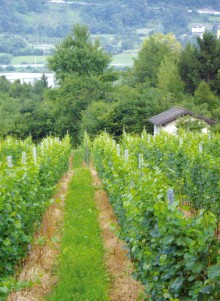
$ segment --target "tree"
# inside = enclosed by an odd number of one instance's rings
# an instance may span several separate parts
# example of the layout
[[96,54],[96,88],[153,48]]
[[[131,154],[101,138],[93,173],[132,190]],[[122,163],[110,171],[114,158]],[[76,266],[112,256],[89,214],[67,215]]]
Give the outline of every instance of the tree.
[[52,115],[54,108],[53,104],[43,100],[43,94],[48,91],[46,84],[46,79],[45,76],[38,82],[36,82],[34,86],[25,83],[23,84],[18,80],[11,84],[5,77],[0,77],[0,136],[4,136],[8,134],[21,138],[26,138],[31,131],[33,139],[38,140],[47,135],[52,131],[55,123]]
[[203,38],[197,38],[198,46],[196,49],[196,56],[197,60],[199,63],[199,72],[200,78],[208,83],[212,89],[218,91],[220,94],[220,81],[218,77],[218,72],[220,68],[220,40],[216,38],[217,37],[213,34],[209,32],[205,32],[203,35]]
[[111,134],[113,126],[112,121],[112,115],[116,105],[115,103],[107,103],[103,101],[97,101],[88,106],[86,110],[84,111],[82,115],[81,128],[81,134],[79,135],[83,136],[85,129],[91,138],[93,138],[100,133],[105,130]]
[[75,25],[73,29],[72,35],[68,35],[63,41],[56,49],[54,55],[48,60],[50,69],[56,72],[57,77],[62,80],[69,74],[84,75],[99,75],[103,73],[107,68],[110,62],[110,56],[101,49],[98,41],[97,40],[93,43],[91,42],[90,37],[87,26],[83,25]]
[[11,83],[7,80],[5,76],[1,76],[0,79],[0,92],[5,93],[9,92],[11,85]]
[[203,128],[204,129],[207,128],[207,123],[204,121],[200,119],[193,118],[190,116],[183,116],[178,119],[176,124],[178,131],[184,130],[185,131],[201,132]]
[[216,109],[219,105],[219,100],[216,96],[211,90],[209,86],[205,81],[201,81],[196,91],[195,92],[195,103],[196,105],[207,104],[208,110],[211,112]]
[[201,81],[208,83],[212,90],[220,93],[220,80],[218,74],[220,67],[220,41],[213,34],[209,32],[204,32],[203,38],[197,37],[197,45],[188,44],[183,51],[180,57],[179,66],[180,75],[186,86],[186,91],[192,93],[196,90]]
[[165,92],[166,93],[172,93],[174,96],[178,98],[182,96],[184,89],[184,84],[179,74],[178,66],[176,60],[169,56],[165,56],[165,57],[161,63],[161,64],[158,71],[158,88]]
[[185,91],[190,93],[194,92],[198,84],[199,80],[198,67],[198,63],[196,57],[195,49],[193,45],[189,43],[185,46],[185,47],[180,56],[179,63],[178,62],[179,69],[179,73],[182,79],[185,84]]
[[0,58],[0,64],[4,65],[8,65],[11,64],[12,57],[8,55],[1,55]]
[[102,81],[100,77],[92,76],[80,76],[69,74],[61,83],[60,87],[55,90],[48,90],[46,99],[51,103],[53,103],[53,117],[55,121],[54,126],[54,131],[60,136],[66,135],[67,129],[72,137],[72,141],[75,146],[80,142],[80,133],[82,116],[84,111],[94,102],[99,101],[103,101],[107,102],[112,89],[112,83],[108,81]]
[[35,91],[36,95],[39,95],[41,101],[42,99],[43,101],[43,96],[44,92],[48,87],[48,82],[47,78],[45,74],[43,74],[40,80],[36,81],[34,85],[34,93]]
[[164,35],[160,33],[156,33],[145,40],[141,49],[138,54],[138,58],[134,60],[134,75],[137,79],[137,81],[142,83],[147,82],[152,86],[157,86],[158,82],[158,71],[162,61],[166,56],[174,56],[180,51],[181,47],[179,43],[172,34]]
[[118,87],[116,90],[115,95],[118,100],[115,105],[115,107],[111,114],[111,120],[112,128],[110,132],[116,136],[120,136],[123,131],[123,127],[127,131],[131,133],[141,133],[144,127],[145,127],[148,132],[152,132],[153,128],[148,119],[153,116],[160,113],[176,103],[176,100],[171,93],[166,93],[156,88],[150,88],[143,84],[139,84],[134,88],[123,86]]
[[145,84],[140,84],[133,88],[122,84],[114,85],[114,90],[111,94],[112,98],[112,103],[101,102],[95,103],[88,107],[83,114],[82,125],[83,130],[86,129],[89,134],[93,137],[102,130],[106,129],[110,133],[117,137],[119,137],[123,132],[123,128],[130,133],[141,133],[144,127],[150,132],[152,131],[152,126],[147,120],[154,115],[159,113],[164,110],[169,108],[169,107],[175,100],[170,93],[165,94],[165,93],[156,88],[148,88]]

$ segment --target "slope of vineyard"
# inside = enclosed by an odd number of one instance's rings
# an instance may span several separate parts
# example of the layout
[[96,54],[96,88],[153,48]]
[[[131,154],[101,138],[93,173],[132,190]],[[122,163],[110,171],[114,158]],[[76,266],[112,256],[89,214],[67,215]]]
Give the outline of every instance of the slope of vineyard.
[[[148,300],[185,300],[189,301],[196,300],[219,300],[220,282],[220,263],[218,234],[219,214],[219,174],[220,174],[218,153],[219,145],[219,136],[211,135],[183,134],[179,136],[159,135],[155,137],[148,136],[144,132],[142,137],[132,137],[125,134],[120,146],[109,135],[103,134],[94,141],[94,156],[97,168],[107,189],[113,206],[121,226],[121,236],[126,241],[130,251],[130,255],[136,266],[135,276],[142,281],[145,286]],[[187,201],[194,213],[191,217],[185,217],[182,208]],[[167,192],[172,188],[175,193],[175,199],[168,201]]]
[[16,267],[25,255],[32,240],[33,233],[40,221],[43,213],[48,205],[56,184],[63,173],[68,167],[68,160],[70,149],[70,140],[67,135],[61,142],[58,138],[46,138],[36,147],[29,138],[25,141],[17,141],[10,137],[0,143],[0,162],[1,166],[0,175],[0,297],[8,293],[10,282],[4,279],[14,273]]
[[178,136],[171,136],[164,133],[155,137],[148,136],[136,138],[134,142],[132,138],[124,136],[123,146],[127,149],[132,156],[136,156],[141,155],[143,158],[151,167],[156,166],[164,173],[169,180],[169,185],[175,189],[175,193],[181,198],[185,199],[190,203],[193,208],[197,210],[201,209],[215,213],[219,220],[220,208],[219,196],[220,192],[219,180],[220,170],[220,160],[219,156],[220,142],[220,135],[205,135],[188,133],[187,135],[183,133]]

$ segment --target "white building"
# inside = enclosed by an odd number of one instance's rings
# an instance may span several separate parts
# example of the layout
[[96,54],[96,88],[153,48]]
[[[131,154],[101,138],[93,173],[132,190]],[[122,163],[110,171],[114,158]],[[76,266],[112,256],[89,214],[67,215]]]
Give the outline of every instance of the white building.
[[206,8],[204,9],[200,9],[196,11],[200,14],[207,15],[214,15],[219,16],[220,15],[220,11],[218,11],[211,9]]
[[198,36],[202,38],[204,33],[206,29],[204,25],[194,25],[191,30],[193,35],[194,35]]
[[158,134],[161,130],[162,130],[170,134],[174,134],[177,133],[178,128],[177,127],[178,122],[182,116],[189,116],[190,121],[198,120],[205,124],[205,126],[202,130],[202,132],[207,133],[208,129],[211,125],[215,123],[213,120],[206,118],[202,116],[197,116],[193,113],[183,108],[179,107],[174,107],[157,115],[153,117],[148,120],[150,122],[154,125],[154,135]]
[[28,73],[14,72],[10,73],[0,73],[0,76],[5,76],[8,81],[13,82],[20,79],[21,83],[27,83],[34,84],[34,83],[42,78],[43,74],[46,76],[48,84],[48,87],[55,87],[55,74],[53,73]]

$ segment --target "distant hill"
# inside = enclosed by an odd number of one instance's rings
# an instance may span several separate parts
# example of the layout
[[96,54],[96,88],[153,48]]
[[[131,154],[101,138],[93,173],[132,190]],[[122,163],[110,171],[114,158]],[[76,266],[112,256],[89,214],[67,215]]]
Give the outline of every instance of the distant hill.
[[[0,53],[11,56],[26,55],[38,55],[45,54],[45,50],[57,43],[68,34],[75,23],[83,23],[87,24],[92,35],[101,39],[102,46],[109,52],[116,54],[123,52],[125,50],[132,50],[136,51],[140,46],[147,35],[156,32],[161,32],[165,34],[171,32],[185,44],[191,37],[191,29],[193,24],[205,24],[209,30],[213,30],[215,32],[220,25],[220,16],[206,15],[198,14],[197,8],[210,8],[216,10],[220,10],[220,0],[169,0],[165,1],[155,0],[100,0],[96,1],[92,0],[67,0],[68,4],[62,3],[49,3],[45,0],[0,0]],[[11,57],[3,57],[2,60],[10,61]]]
[[[77,0],[68,0],[67,3],[74,3],[70,6],[72,11],[78,16],[77,20],[72,14],[70,19],[64,5],[58,4],[56,9],[50,4],[43,0],[0,0],[0,32],[17,34],[21,33],[35,35],[40,34],[41,36],[56,37],[65,36],[72,24],[77,21],[83,22],[88,24],[92,33],[122,33],[127,30],[135,28],[145,27],[146,23],[158,21],[156,22],[169,30],[173,28],[174,33],[179,27],[179,32],[186,30],[188,21],[187,17],[184,13],[186,8],[192,8],[210,7],[216,9],[220,9],[220,0],[170,0],[166,1],[154,0],[110,0],[112,1],[100,0],[96,1],[92,0],[87,0],[83,1]],[[95,4],[94,6],[76,5],[77,2],[82,3],[88,3]],[[37,18],[36,14],[41,15],[43,18]],[[53,20],[46,14],[48,11]],[[34,24],[31,20],[34,19]]]

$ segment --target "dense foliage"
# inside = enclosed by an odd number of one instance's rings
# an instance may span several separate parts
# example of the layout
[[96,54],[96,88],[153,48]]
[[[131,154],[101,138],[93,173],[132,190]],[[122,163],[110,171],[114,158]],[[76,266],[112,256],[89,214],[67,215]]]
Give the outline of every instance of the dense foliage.
[[46,208],[50,203],[50,199],[57,183],[61,176],[68,166],[68,160],[70,148],[69,137],[61,141],[57,138],[46,138],[40,144],[35,146],[32,142],[30,138],[24,141],[19,141],[10,137],[0,142],[0,160],[1,164],[0,177],[0,278],[0,298],[8,293],[10,282],[5,277],[10,275],[15,271],[15,267],[27,253],[28,249],[28,245],[32,242],[32,236],[37,225],[41,220],[42,215]]
[[98,40],[93,43],[89,39],[90,34],[89,34],[87,26],[77,25],[74,28],[72,33],[64,39],[64,40],[56,49],[55,53],[49,60],[49,68],[55,72],[58,78],[63,79],[67,75],[73,75],[75,74],[80,76],[85,75],[101,75],[108,66],[110,62],[110,56],[106,52],[101,49]]
[[134,62],[134,72],[136,77],[139,82],[147,82],[153,86],[157,86],[158,82],[158,71],[163,60],[168,57],[172,58],[174,60],[178,55],[180,51],[181,47],[174,36],[172,34],[164,35],[160,33],[153,35],[146,39],[142,46],[141,50],[139,52],[138,58]]
[[0,11],[0,28],[2,32],[15,33],[21,33],[23,30],[24,25],[23,20],[19,14],[25,14],[29,12],[38,12],[42,11],[44,3],[44,1],[42,0],[34,0],[36,1],[30,0],[1,0],[0,3],[1,10]]
[[220,174],[218,151],[219,147],[219,134],[210,134],[206,135],[197,133],[183,133],[177,136],[169,135],[165,133],[162,133],[154,138],[150,135],[144,139],[140,137],[133,139],[125,136],[122,143],[124,148],[125,149],[129,150],[130,155],[137,157],[138,155],[142,155],[144,161],[146,160],[149,166],[155,166],[159,167],[169,180],[169,185],[174,188],[176,193],[183,199],[187,200],[191,204],[192,208],[197,210],[202,209],[206,211],[215,213],[219,221],[220,217],[220,203],[218,197],[219,197],[220,187],[218,182]]
[[[210,165],[210,157],[216,158],[212,146],[208,148],[205,137],[203,158],[197,149],[198,143],[203,137],[197,136],[188,146],[187,144],[192,137],[186,136],[183,144],[179,143],[180,137],[164,137],[157,136],[156,140],[143,134],[142,138],[133,138],[125,135],[121,145],[116,145],[115,141],[105,133],[94,141],[94,153],[96,165],[108,191],[110,199],[121,226],[121,236],[127,243],[131,257],[136,267],[135,276],[142,281],[146,289],[146,300],[158,301],[169,300],[210,300],[215,300],[219,299],[220,268],[219,263],[219,242],[215,234],[217,220],[216,211],[212,214],[212,206],[218,206],[218,190],[212,191],[214,185],[220,186],[213,181],[213,177],[209,180],[209,176],[213,171],[219,177],[219,170],[212,165],[208,171],[205,165],[198,175],[199,165],[198,158],[202,157],[204,164]],[[186,182],[182,183],[182,177],[181,173],[188,162],[187,168],[184,172],[191,187],[186,187],[192,194],[183,195],[196,206],[196,200],[203,209],[190,217],[185,216],[181,201],[180,184],[184,189]],[[176,193],[174,202],[167,199],[167,192],[170,187],[174,188]],[[181,154],[188,154],[189,162],[184,161],[185,157]],[[205,179],[209,183],[203,187]],[[193,192],[198,193],[199,189],[201,194],[193,195]],[[217,137],[213,137],[214,141],[218,141]],[[201,176],[203,171],[206,176]],[[203,199],[199,200],[202,193]]]
[[180,74],[186,86],[186,90],[190,92],[194,92],[202,80],[206,82],[210,85],[211,89],[219,93],[220,93],[219,68],[220,70],[220,40],[217,39],[214,34],[206,32],[202,38],[197,38],[197,45],[188,44],[183,51],[180,57],[179,66]]
[[[216,9],[220,8],[218,1],[180,1],[166,1],[166,4],[159,0],[158,1],[136,0],[135,3],[133,1],[115,0],[110,2],[102,1],[98,2],[102,5],[86,6],[82,7],[81,12],[82,20],[89,25],[90,30],[94,33],[110,33],[125,34],[131,30],[137,28],[151,27],[152,23],[156,26],[151,28],[153,31],[166,33],[173,32],[178,35],[188,33],[188,26],[191,22],[192,14],[190,15],[187,10],[189,9],[203,8],[209,6]],[[193,17],[198,17],[197,13]],[[90,3],[94,3],[94,1],[90,1]]]
[[[56,49],[54,54],[49,60],[49,66],[56,74],[59,84],[55,89],[48,89],[47,80],[45,76],[33,86],[26,84],[22,85],[18,80],[11,85],[4,77],[0,79],[0,132],[2,137],[8,134],[18,137],[25,138],[31,133],[34,139],[38,140],[50,133],[63,137],[68,130],[71,135],[73,145],[80,144],[85,129],[92,138],[105,129],[116,137],[120,136],[124,130],[133,133],[140,133],[145,127],[148,132],[152,132],[152,125],[148,122],[149,118],[173,106],[183,106],[196,114],[211,118],[216,121],[213,131],[219,129],[220,112],[219,83],[218,69],[219,41],[210,33],[206,33],[203,39],[198,38],[198,46],[189,44],[183,50],[173,35],[155,34],[146,39],[135,60],[134,67],[127,71],[121,72],[114,71],[109,67],[110,57],[104,50],[99,48],[97,43],[91,41],[87,26],[76,25],[71,33]],[[186,123],[184,127],[191,128]],[[201,56],[204,61],[201,65]]]
[[26,138],[31,134],[34,140],[38,139],[38,140],[50,134],[51,128],[53,123],[51,115],[51,109],[47,103],[43,100],[43,96],[48,89],[47,79],[44,75],[41,80],[36,82],[33,86],[30,84],[23,84],[18,80],[13,83],[9,82],[5,77],[0,77],[0,137],[4,137],[8,135],[12,135],[22,139]]
[[[126,3],[126,8],[122,12],[121,9],[124,1],[115,0],[108,4],[105,3],[103,6],[95,5],[82,8],[82,13],[83,17],[88,23],[92,25],[92,21],[96,20],[96,22],[93,22],[92,30],[99,31],[109,32],[111,24],[113,29],[114,28],[118,29],[124,25],[128,27],[143,23],[145,17],[146,19],[146,15],[151,18],[152,11],[148,9],[147,1],[138,1],[137,5],[132,5],[134,4],[128,1]],[[32,0],[1,0],[0,2],[1,10],[0,14],[1,18],[0,25],[0,29],[4,32],[16,33],[21,32],[30,32],[31,30],[26,23],[24,18],[21,16],[31,12],[40,12],[43,10],[47,9],[44,1]],[[96,1],[88,1],[91,3],[96,4]],[[111,16],[110,18],[106,18],[106,15]],[[104,29],[102,25],[104,22],[105,24]],[[157,4],[156,2],[151,4]],[[119,12],[122,14],[119,16]]]

